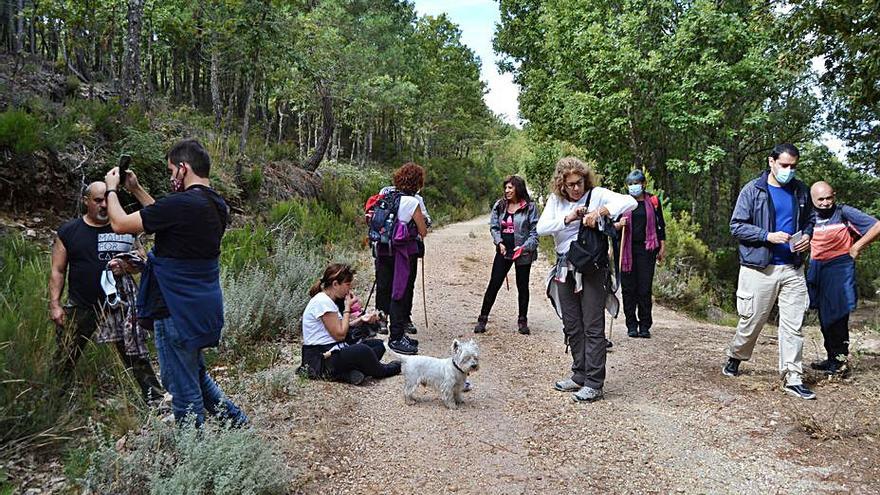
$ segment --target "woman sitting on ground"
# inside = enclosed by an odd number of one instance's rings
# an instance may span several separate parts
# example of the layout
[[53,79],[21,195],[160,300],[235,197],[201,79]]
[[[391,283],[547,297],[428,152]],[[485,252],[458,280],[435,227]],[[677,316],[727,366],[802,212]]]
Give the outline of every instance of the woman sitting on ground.
[[[345,342],[351,327],[375,323],[378,317],[375,313],[365,313],[356,318],[351,319],[351,307],[354,300],[351,288],[355,272],[349,265],[333,263],[328,266],[321,277],[311,288],[309,293],[312,297],[305,308],[302,319],[303,337],[301,371],[311,378],[326,378],[344,381],[354,384],[360,384],[366,376],[384,378],[400,374],[401,364],[398,360],[383,365],[380,361],[385,352],[384,343],[377,339],[368,339],[355,343]],[[337,305],[337,301],[343,301],[342,312]]]
[[538,221],[537,208],[530,198],[524,179],[513,174],[503,181],[504,196],[496,202],[491,211],[490,230],[496,250],[488,286],[485,292],[479,317],[474,333],[485,333],[489,314],[499,291],[511,267],[515,265],[516,282],[518,297],[518,331],[521,335],[530,333],[527,321],[527,316],[529,301],[529,280],[531,264],[537,257],[538,240],[536,226]]

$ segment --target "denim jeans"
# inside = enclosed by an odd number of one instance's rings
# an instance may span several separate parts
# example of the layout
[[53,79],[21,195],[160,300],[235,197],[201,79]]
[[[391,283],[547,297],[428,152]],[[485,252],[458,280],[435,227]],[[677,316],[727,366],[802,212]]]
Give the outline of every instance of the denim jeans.
[[172,395],[172,408],[178,424],[182,423],[188,414],[193,414],[197,426],[201,425],[205,418],[205,411],[237,426],[245,425],[248,421],[247,416],[230,400],[225,396],[220,388],[207,373],[204,357],[201,350],[191,350],[182,346],[178,331],[171,317],[154,321],[155,339],[163,385]]

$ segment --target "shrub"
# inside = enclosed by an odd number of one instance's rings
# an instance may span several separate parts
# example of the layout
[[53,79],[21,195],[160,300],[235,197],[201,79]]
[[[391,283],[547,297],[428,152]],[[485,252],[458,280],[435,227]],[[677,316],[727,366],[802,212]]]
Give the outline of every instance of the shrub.
[[257,225],[227,230],[222,240],[221,251],[221,265],[228,275],[238,275],[246,266],[256,267],[262,267],[265,263],[275,240],[264,225]]
[[307,291],[323,267],[323,261],[311,252],[308,246],[295,238],[277,241],[274,252],[263,267],[256,266],[248,267],[235,277],[224,272],[223,281],[225,305],[225,324],[223,348],[226,353],[239,354],[245,351],[249,345],[270,339],[287,332],[293,332],[297,326],[309,297]]
[[16,109],[11,109],[0,114],[0,148],[5,148],[10,150],[19,155],[31,153],[42,147],[43,143],[39,130],[41,126],[37,118],[22,110]]
[[69,75],[65,80],[64,88],[66,96],[76,96],[79,91],[81,83],[77,77],[73,75]]
[[208,423],[202,428],[188,426],[180,428],[151,419],[140,432],[129,437],[122,452],[116,449],[114,442],[107,442],[92,455],[89,469],[80,483],[85,489],[97,493],[138,494],[192,493],[205,494],[266,494],[285,493],[292,476],[290,469],[279,460],[279,446],[257,434],[252,428],[228,429],[216,424]]
[[[168,181],[169,173],[167,172],[165,156],[168,146],[161,134],[149,130],[143,131],[135,127],[125,127],[125,136],[117,145],[117,156],[128,153],[132,158],[131,169],[138,175],[138,179],[142,186],[154,196],[160,195],[168,191]],[[102,170],[99,175],[103,176],[106,170]],[[112,165],[116,165],[115,160]]]
[[47,316],[45,293],[47,276],[49,270],[48,255],[40,251],[37,246],[16,235],[0,235],[0,373],[3,377],[0,390],[0,445],[49,429],[55,424],[65,422],[61,419],[65,411],[64,399],[53,397],[52,393],[57,381],[49,371],[51,352],[45,352],[54,348],[54,328]]
[[655,283],[655,295],[658,301],[678,309],[705,316],[705,311],[717,298],[710,285],[715,262],[714,257],[704,242],[697,238],[700,228],[698,224],[694,223],[687,212],[682,212],[677,215],[667,215],[666,224],[666,259],[658,266]]
[[[335,212],[316,199],[294,199],[281,202],[272,207],[269,214],[269,221],[288,231],[293,232],[308,244],[318,247],[353,247],[359,245],[360,240],[363,236],[363,230],[359,229],[353,219],[346,220],[339,212]],[[353,214],[352,208],[357,209],[356,205],[350,205],[347,214]]]

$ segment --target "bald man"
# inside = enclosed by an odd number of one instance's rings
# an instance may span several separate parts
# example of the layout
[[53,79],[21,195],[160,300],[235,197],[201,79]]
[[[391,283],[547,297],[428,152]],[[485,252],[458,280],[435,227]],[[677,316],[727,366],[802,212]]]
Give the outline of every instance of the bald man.
[[821,181],[813,184],[811,188],[811,199],[815,207],[815,228],[811,243],[811,260],[807,280],[811,308],[818,309],[821,328],[828,359],[812,363],[811,367],[829,375],[848,374],[847,362],[849,338],[848,322],[850,313],[856,308],[857,292],[855,272],[855,261],[866,246],[880,236],[880,222],[875,218],[847,205],[837,205],[833,188],[827,182]]
[[[69,379],[85,345],[95,334],[101,312],[101,302],[106,298],[100,282],[103,273],[108,266],[119,275],[125,268],[120,260],[112,260],[117,254],[131,252],[136,246],[135,236],[128,234],[117,234],[113,232],[108,217],[106,203],[106,186],[104,182],[94,182],[84,189],[82,199],[86,214],[59,227],[52,250],[51,269],[49,283],[49,317],[56,325],[56,334],[58,345],[55,360],[56,371],[65,379]],[[164,395],[147,356],[129,355],[123,342],[116,342],[116,348],[127,368],[131,370],[140,387],[145,399],[151,401],[160,399]],[[67,278],[68,294],[67,303],[62,307],[61,298],[65,284]]]

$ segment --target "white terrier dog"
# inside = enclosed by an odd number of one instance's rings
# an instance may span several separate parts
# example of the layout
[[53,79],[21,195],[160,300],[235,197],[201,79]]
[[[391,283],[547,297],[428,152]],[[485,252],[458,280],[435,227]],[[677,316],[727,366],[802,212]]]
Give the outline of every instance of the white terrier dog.
[[455,339],[451,347],[452,353],[451,357],[443,359],[427,356],[399,356],[402,362],[402,372],[405,378],[404,395],[406,403],[411,405],[416,402],[413,394],[419,385],[429,385],[437,389],[445,405],[450,409],[456,409],[463,401],[462,394],[465,381],[469,374],[479,369],[479,349],[477,344],[472,340],[462,343]]

